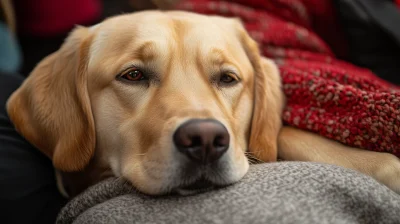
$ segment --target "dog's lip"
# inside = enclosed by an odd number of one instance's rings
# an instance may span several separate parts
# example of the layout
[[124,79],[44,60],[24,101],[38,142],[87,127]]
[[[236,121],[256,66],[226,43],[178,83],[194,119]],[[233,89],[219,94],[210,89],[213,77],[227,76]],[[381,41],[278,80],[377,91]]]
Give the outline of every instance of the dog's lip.
[[194,190],[194,191],[206,189],[210,188],[214,186],[215,186],[215,184],[205,178],[202,177],[194,182],[187,185],[181,186],[180,189],[187,190]]
[[175,189],[175,192],[179,194],[180,195],[191,195],[200,193],[205,192],[211,190],[217,186],[216,184],[210,181],[205,178],[200,178],[195,181],[189,184],[183,185]]

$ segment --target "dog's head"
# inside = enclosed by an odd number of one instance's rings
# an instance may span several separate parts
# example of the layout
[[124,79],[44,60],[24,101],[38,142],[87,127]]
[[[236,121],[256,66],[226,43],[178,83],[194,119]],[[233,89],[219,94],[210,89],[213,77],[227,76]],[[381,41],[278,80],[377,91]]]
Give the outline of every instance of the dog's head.
[[275,161],[277,156],[277,136],[281,126],[281,115],[283,100],[278,72],[274,64],[266,59],[261,59],[256,43],[248,35],[239,20],[174,11],[168,12],[147,11],[132,14],[117,16],[90,28],[78,27],[73,31],[59,50],[41,61],[19,89],[8,100],[8,113],[15,126],[24,137],[49,157],[57,169],[69,172],[83,170],[95,157],[97,162],[110,167],[114,175],[124,177],[142,192],[150,194],[161,194],[181,189],[189,189],[200,181],[213,185],[224,185],[236,182],[244,176],[249,167],[246,152],[252,153],[255,158],[264,161]]

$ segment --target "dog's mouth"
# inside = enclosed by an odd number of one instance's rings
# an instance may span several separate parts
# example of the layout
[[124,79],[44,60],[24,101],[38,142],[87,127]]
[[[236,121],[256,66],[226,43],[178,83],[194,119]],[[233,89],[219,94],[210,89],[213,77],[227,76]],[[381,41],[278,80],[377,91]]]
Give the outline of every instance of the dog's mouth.
[[176,191],[178,194],[185,195],[189,195],[198,193],[208,191],[216,187],[216,184],[215,184],[203,177],[194,182],[187,185],[182,186],[176,189]]

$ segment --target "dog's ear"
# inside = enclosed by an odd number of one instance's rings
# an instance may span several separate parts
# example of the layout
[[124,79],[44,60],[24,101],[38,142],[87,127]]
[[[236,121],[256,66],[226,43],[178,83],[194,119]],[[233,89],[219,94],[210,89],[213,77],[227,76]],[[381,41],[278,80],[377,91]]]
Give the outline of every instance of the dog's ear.
[[260,54],[257,43],[252,39],[244,29],[241,24],[239,30],[242,42],[246,53],[252,65],[254,74],[254,100],[253,111],[249,141],[249,152],[253,154],[257,159],[267,162],[277,160],[277,141],[280,130],[282,126],[282,112],[285,100],[283,92],[281,88],[281,81],[278,68],[273,61],[261,57]]
[[20,134],[52,160],[55,167],[63,171],[75,171],[82,170],[89,162],[94,153],[95,143],[95,131],[94,124],[87,87],[87,60],[90,43],[90,37],[88,29],[84,27],[77,27],[69,36],[59,50],[42,60],[18,89],[12,94],[7,103],[7,110],[11,120]]

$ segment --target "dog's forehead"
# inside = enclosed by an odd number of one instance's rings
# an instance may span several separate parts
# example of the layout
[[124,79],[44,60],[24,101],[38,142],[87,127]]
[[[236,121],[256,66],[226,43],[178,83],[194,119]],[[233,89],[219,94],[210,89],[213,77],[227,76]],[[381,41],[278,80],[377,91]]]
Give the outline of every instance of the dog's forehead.
[[145,11],[143,12],[135,13],[113,17],[94,27],[91,29],[97,29],[97,34],[95,39],[107,41],[112,40],[117,43],[118,42],[125,41],[125,39],[140,38],[160,38],[179,39],[187,36],[198,41],[209,41],[210,38],[215,41],[224,36],[234,36],[235,28],[235,20],[216,16],[206,16],[188,12],[176,11],[165,12],[157,11]]

